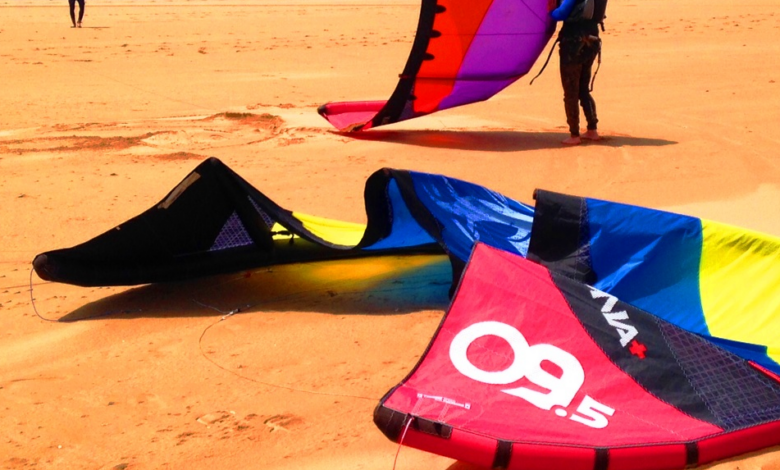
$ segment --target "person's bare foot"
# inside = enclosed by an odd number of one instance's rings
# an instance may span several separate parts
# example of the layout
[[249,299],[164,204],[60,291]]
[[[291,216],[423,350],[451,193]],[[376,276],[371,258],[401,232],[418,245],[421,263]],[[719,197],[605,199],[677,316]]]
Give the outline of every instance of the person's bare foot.
[[77,25],[78,28],[81,28],[82,27],[82,23],[80,22],[78,22]]
[[592,141],[597,141],[602,140],[602,137],[599,135],[597,130],[593,129],[594,130],[589,130],[582,135],[581,137],[582,139],[586,139]]
[[570,137],[562,141],[562,144],[572,146],[576,145],[580,145],[582,143],[581,138],[580,136],[570,136]]

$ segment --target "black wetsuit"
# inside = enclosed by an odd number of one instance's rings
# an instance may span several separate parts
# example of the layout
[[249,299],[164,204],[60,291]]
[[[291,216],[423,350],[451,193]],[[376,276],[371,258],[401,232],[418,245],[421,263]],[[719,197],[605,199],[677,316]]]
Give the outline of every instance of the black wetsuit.
[[558,37],[560,41],[560,71],[564,94],[564,103],[568,126],[572,136],[579,136],[579,113],[578,102],[582,107],[587,123],[587,130],[596,130],[598,121],[595,102],[590,93],[590,83],[593,64],[600,51],[601,43],[599,36],[599,23],[592,20],[579,20],[575,21],[564,21]]
[[[81,23],[84,15],[85,5],[85,0],[68,0],[70,9],[70,16],[74,26]],[[79,5],[79,12],[78,21],[76,21],[75,12],[75,5],[77,1]]]

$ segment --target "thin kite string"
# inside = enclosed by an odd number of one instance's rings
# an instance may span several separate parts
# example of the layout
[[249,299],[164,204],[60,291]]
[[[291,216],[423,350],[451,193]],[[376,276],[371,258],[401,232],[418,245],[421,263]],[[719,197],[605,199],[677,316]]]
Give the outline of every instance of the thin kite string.
[[96,75],[105,79],[144,93],[162,98],[166,100],[209,111],[210,112],[219,112],[212,107],[206,106],[176,98],[127,82],[101,72],[97,70],[91,64],[87,63],[86,68],[90,69],[90,74]]
[[34,268],[32,268],[30,274],[29,290],[30,294],[30,301],[34,312],[41,320],[54,323],[73,323],[82,320],[92,319],[112,315],[118,313],[124,313],[143,312],[143,309],[129,310],[113,310],[101,313],[87,318],[70,320],[56,319],[47,318],[41,315],[38,310],[35,301],[33,289],[33,278]]
[[[216,311],[224,315],[216,322],[211,324],[204,329],[199,338],[198,343],[201,354],[205,359],[217,367],[240,378],[262,385],[315,395],[334,397],[363,399],[364,400],[376,401],[376,397],[369,397],[356,395],[329,393],[303,389],[258,380],[242,375],[223,366],[207,356],[203,349],[203,339],[208,331],[213,327],[218,324],[241,311],[241,309],[237,308],[230,311],[224,311],[194,299],[191,300],[199,305]],[[54,323],[67,322],[60,319],[56,320],[47,318],[41,315],[38,311],[33,293],[33,277],[34,269],[31,269],[30,276],[30,299],[32,307],[35,313],[41,320]],[[119,311],[108,311],[108,312],[90,317],[90,319],[110,315]],[[245,308],[251,307],[251,305],[247,305]],[[72,320],[73,323],[80,320]]]
[[404,430],[398,444],[397,452],[396,452],[393,465],[393,470],[396,470],[396,467],[401,448],[406,435],[409,428],[411,424],[415,417],[410,416],[404,428]]
[[[271,387],[320,396],[363,399],[362,400],[376,401],[377,397],[370,397],[359,395],[330,393],[294,387],[255,379],[238,373],[225,367],[206,355],[203,349],[203,340],[209,330],[220,323],[236,314],[241,312],[240,307],[229,311],[225,311],[218,308],[201,302],[193,298],[192,301],[206,308],[210,308],[224,315],[219,320],[207,326],[201,334],[198,342],[201,355],[215,366],[224,371],[251,382]],[[301,293],[294,293],[269,301],[262,303],[268,304],[292,297],[298,298]],[[340,295],[351,294],[356,294],[361,291],[341,291]],[[382,289],[381,292],[398,290],[400,289]],[[246,305],[245,308],[253,307],[251,305]]]
[[[209,325],[204,329],[199,338],[198,343],[201,354],[204,358],[218,368],[245,380],[262,385],[311,395],[344,398],[352,398],[372,401],[376,401],[376,397],[370,397],[358,395],[329,393],[292,387],[259,380],[240,374],[225,367],[208,357],[203,349],[203,339],[208,331],[213,327],[242,311],[239,307],[229,311],[225,311],[213,306],[206,304],[195,299],[192,299],[193,302],[203,307],[211,309],[223,314],[219,320]],[[397,464],[401,449],[409,428],[414,418],[410,417],[405,426],[398,444],[398,448],[395,455],[393,465],[393,470],[396,470]],[[30,276],[30,298],[33,309],[37,316],[44,321],[57,323],[62,320],[54,320],[43,317],[36,308],[33,292],[33,277],[34,269],[31,269]],[[103,316],[111,314],[116,312],[107,312],[98,316]],[[357,292],[342,292],[342,294],[349,294]],[[245,308],[251,307],[251,305],[246,305]]]
[[200,335],[198,342],[199,349],[203,357],[215,366],[222,370],[245,380],[262,385],[297,392],[320,396],[347,398],[352,398],[365,400],[376,401],[377,397],[370,397],[358,395],[331,393],[293,387],[289,386],[255,379],[238,373],[225,367],[209,357],[208,357],[203,349],[203,340],[207,332],[213,327],[226,320],[236,314],[242,312],[239,308],[229,311],[223,311],[215,307],[207,305],[193,299],[194,302],[198,304],[224,314],[219,320],[207,326]]
[[[208,331],[215,326],[236,314],[241,312],[243,308],[236,308],[229,311],[222,310],[214,306],[202,302],[196,299],[190,299],[194,303],[222,314],[219,320],[207,326],[202,332],[198,340],[198,346],[203,358],[220,369],[242,379],[265,386],[313,395],[322,396],[359,399],[372,401],[376,401],[377,397],[370,397],[359,395],[331,393],[293,387],[281,384],[258,380],[238,373],[225,367],[206,355],[203,346],[203,341]],[[76,322],[84,319],[67,321],[50,319],[41,315],[37,308],[33,292],[33,277],[34,269],[30,271],[30,301],[36,315],[42,320],[55,323],[62,322]],[[261,303],[267,305],[292,298],[299,298],[302,292],[297,292],[266,301]],[[127,313],[131,311],[125,311],[113,310],[87,318],[92,319],[111,315],[117,313]],[[341,295],[355,294],[361,291],[341,291]],[[380,290],[386,292],[400,290],[391,288]],[[250,309],[254,305],[246,304],[243,309]],[[312,289],[309,293],[316,291]],[[144,311],[140,309],[136,311]]]
[[54,320],[47,318],[43,317],[39,312],[37,308],[35,303],[35,299],[33,293],[33,278],[34,268],[32,268],[30,272],[29,285],[30,299],[32,307],[36,315],[41,319],[45,321],[56,323],[60,320]]
[[[210,362],[215,366],[224,371],[251,382],[271,387],[320,396],[348,398],[376,401],[378,398],[358,395],[329,393],[293,387],[289,386],[255,379],[238,373],[225,367],[206,355],[203,349],[203,340],[209,330],[213,327],[236,314],[241,312],[241,308],[236,308],[229,311],[225,311],[213,306],[206,304],[195,299],[191,300],[202,307],[208,308],[223,314],[219,320],[207,326],[202,332],[198,341],[199,349],[203,358]],[[300,298],[301,292],[281,296],[262,303],[266,305],[291,298]],[[372,291],[375,292],[390,292],[400,290],[395,288],[390,288]],[[340,291],[341,295],[357,294],[362,291]],[[309,293],[320,291],[321,289],[305,291]],[[243,308],[248,308],[253,307],[252,305],[247,305]]]

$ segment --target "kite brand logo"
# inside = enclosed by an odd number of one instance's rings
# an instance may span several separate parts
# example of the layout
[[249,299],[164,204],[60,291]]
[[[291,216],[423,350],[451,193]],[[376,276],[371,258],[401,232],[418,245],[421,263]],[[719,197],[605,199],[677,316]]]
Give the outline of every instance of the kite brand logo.
[[612,311],[618,300],[617,298],[611,295],[594,288],[590,286],[592,299],[606,299],[601,309],[602,315],[606,319],[608,324],[614,328],[618,334],[621,346],[625,348],[630,344],[628,351],[640,359],[645,359],[647,348],[641,343],[634,338],[638,335],[638,330],[632,325],[625,322],[630,320],[627,311],[624,310],[616,312]]
[[421,393],[417,393],[417,399],[429,399],[449,405],[463,408],[467,410],[471,409],[471,403],[461,403],[453,399],[441,396],[430,395]]
[[[523,386],[501,390],[502,392],[522,399],[543,410],[553,410],[558,417],[567,417],[571,420],[593,428],[605,428],[609,423],[608,416],[612,416],[615,410],[586,395],[573,413],[568,409],[584,382],[585,376],[581,363],[570,353],[550,344],[529,345],[522,333],[510,325],[494,321],[486,321],[471,325],[457,334],[451,343],[449,351],[450,359],[457,370],[468,378],[482,383],[494,385],[509,385],[525,378],[533,384],[548,391],[537,391]],[[473,342],[484,336],[496,336],[506,341],[512,349],[514,354],[513,362],[506,369],[497,371],[486,371],[474,365],[468,358],[468,349]],[[542,368],[543,361],[548,361],[557,366],[561,372],[559,376],[554,375]]]

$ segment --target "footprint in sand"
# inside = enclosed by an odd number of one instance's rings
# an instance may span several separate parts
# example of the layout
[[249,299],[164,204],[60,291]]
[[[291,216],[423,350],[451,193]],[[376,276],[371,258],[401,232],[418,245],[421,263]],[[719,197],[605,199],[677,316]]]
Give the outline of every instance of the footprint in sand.
[[281,414],[272,416],[264,420],[263,424],[269,428],[269,432],[275,432],[279,431],[284,432],[290,432],[290,428],[303,422],[303,420],[297,416]]

